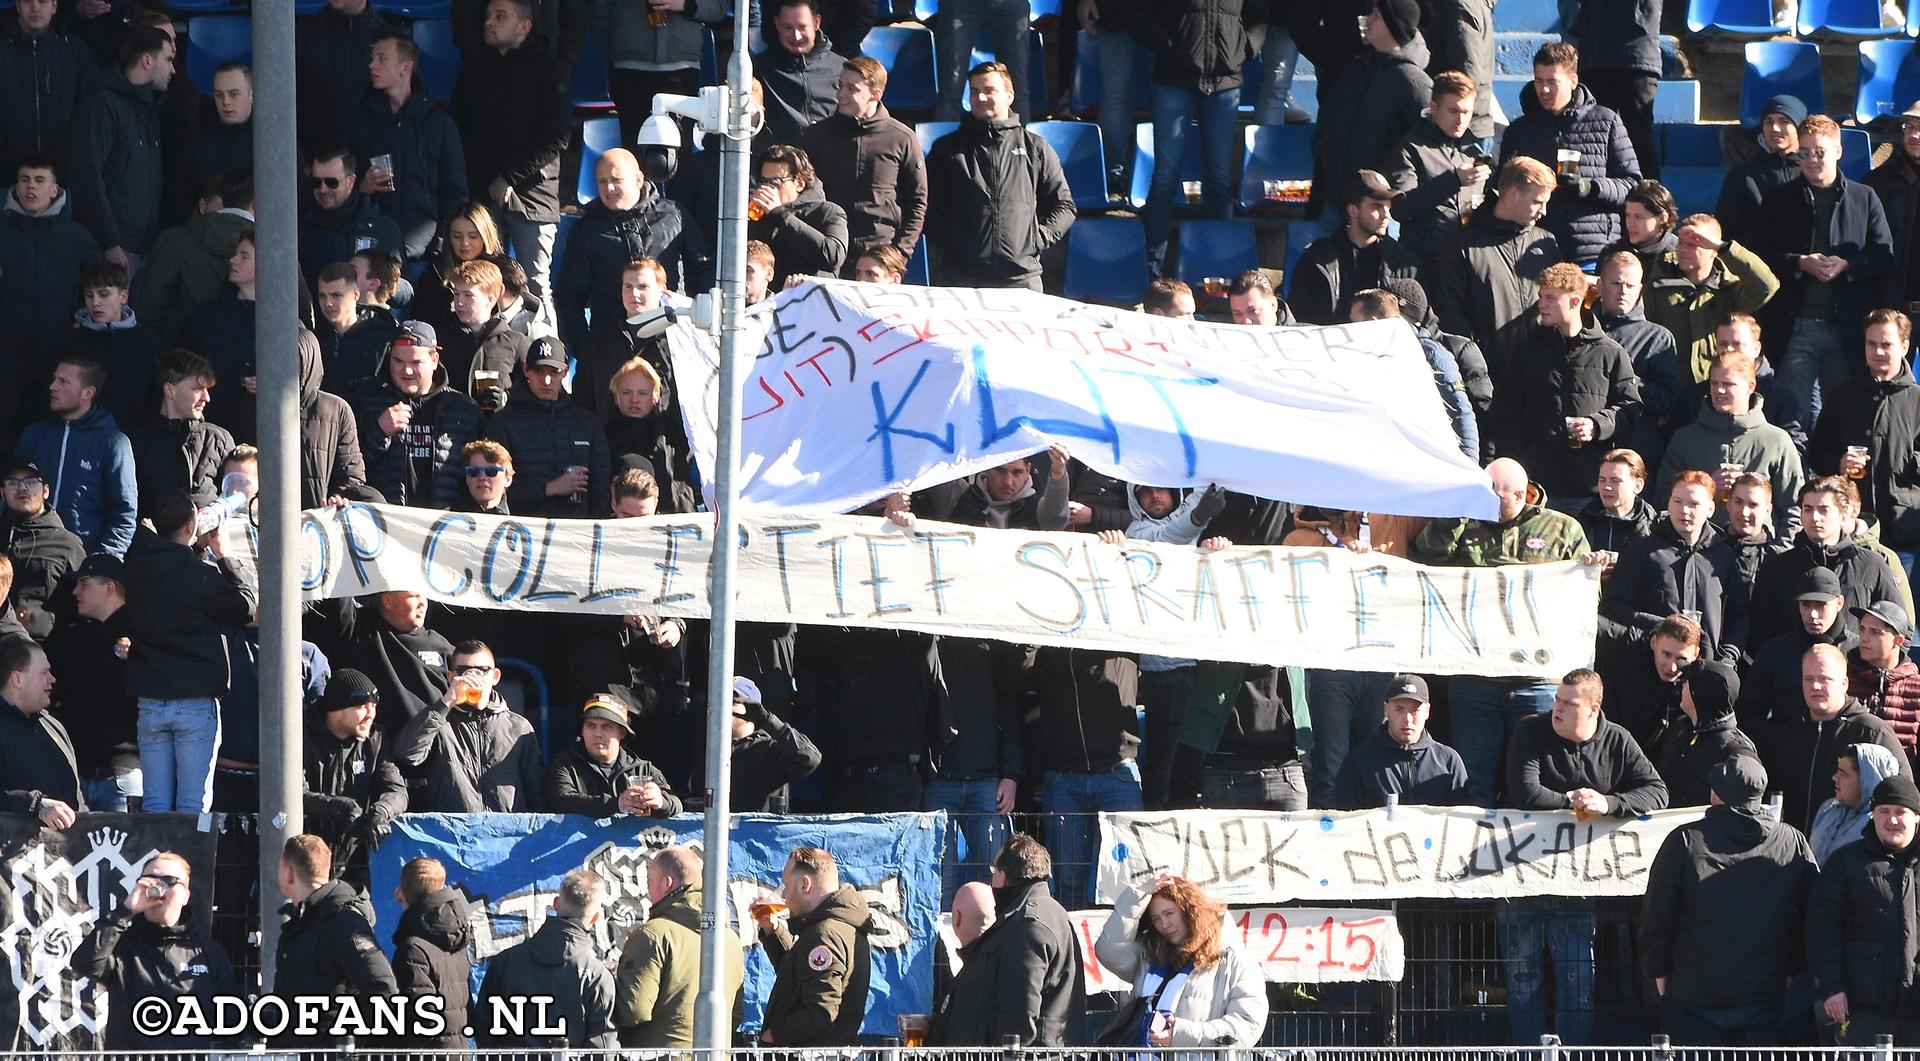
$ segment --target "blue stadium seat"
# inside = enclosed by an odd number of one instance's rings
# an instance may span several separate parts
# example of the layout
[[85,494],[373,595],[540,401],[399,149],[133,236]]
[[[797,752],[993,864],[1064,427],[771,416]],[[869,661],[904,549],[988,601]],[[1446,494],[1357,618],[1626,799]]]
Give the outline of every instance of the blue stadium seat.
[[923,235],[917,240],[915,250],[908,262],[904,282],[911,285],[931,286],[930,269],[926,240]]
[[1660,181],[1673,195],[1679,213],[1682,217],[1695,213],[1710,213],[1714,210],[1726,172],[1726,167],[1717,165],[1711,167],[1668,164],[1663,165]]
[[450,19],[416,20],[412,26],[412,38],[421,51],[420,74],[429,96],[440,101],[449,100],[453,94],[461,64],[460,56],[454,41]]
[[1819,41],[1852,41],[1890,38],[1904,36],[1904,25],[1881,29],[1880,5],[1877,0],[1799,0],[1795,32],[1800,38]]
[[938,15],[939,5],[938,0],[915,0],[914,7],[914,18],[923,23],[929,23]]
[[[1084,33],[1076,34],[1076,50],[1073,81],[1070,88],[1069,109],[1076,116],[1087,117],[1096,114],[1101,101],[1102,79],[1095,37]],[[1150,111],[1152,106],[1152,72],[1155,60],[1149,49],[1135,48],[1133,111],[1138,112]],[[1248,102],[1243,93],[1242,102]]]
[[937,79],[934,58],[934,35],[928,28],[917,26],[879,26],[870,30],[861,45],[861,53],[879,61],[889,74],[883,102],[891,112],[931,111],[937,99]]
[[1877,120],[1901,113],[1906,107],[1920,99],[1920,62],[1916,62],[1914,40],[1865,40],[1859,44],[1859,70],[1854,115],[1856,123],[1864,126]]
[[1079,219],[1069,230],[1063,292],[1067,298],[1131,307],[1141,301],[1148,281],[1144,227],[1138,218],[1096,217]]
[[[1050,106],[1053,97],[1047,88],[1046,48],[1039,31],[1028,29],[1027,103],[1030,114],[1037,114]],[[987,28],[983,27],[973,47],[968,65],[969,69],[983,62],[994,61],[997,57],[993,51],[992,36]],[[963,109],[971,110],[970,94],[963,91],[961,96]]]
[[1030,22],[1037,23],[1046,18],[1058,18],[1062,13],[1062,0],[1030,0]]
[[1660,128],[1661,146],[1661,159],[1664,166],[1711,168],[1725,169],[1724,153],[1722,146],[1722,131],[1726,126],[1699,124],[1671,124]]
[[610,109],[614,105],[611,99],[606,65],[599,42],[591,33],[584,37],[584,45],[572,72],[573,103],[577,108]]
[[1271,126],[1250,125],[1245,128],[1239,201],[1242,209],[1251,210],[1265,202],[1264,180],[1311,180],[1313,164],[1312,145],[1316,125],[1306,124]]
[[1500,0],[1494,10],[1494,29],[1496,33],[1538,33],[1559,35],[1567,29],[1568,20],[1558,0]]
[[[1145,208],[1155,164],[1153,125],[1149,122],[1137,123],[1129,196],[1135,208]],[[1196,149],[1183,152],[1181,181],[1201,180],[1200,151]],[[1188,143],[1198,145],[1200,135],[1197,123],[1189,127]],[[1180,205],[1184,200],[1177,200],[1175,205]]]
[[1659,81],[1654,105],[1654,120],[1656,124],[1692,124],[1700,121],[1701,101],[1701,86],[1699,81],[1691,79]]
[[1871,158],[1873,151],[1871,136],[1866,130],[1848,127],[1843,127],[1841,131],[1841,142],[1842,156],[1840,164],[1841,172],[1850,180],[1861,180],[1872,168]]
[[924,158],[938,139],[958,129],[960,123],[953,121],[928,121],[915,124],[915,132]]
[[185,66],[185,72],[202,91],[210,90],[214,73],[218,66],[229,61],[251,62],[251,18],[243,15],[201,15],[188,20]]
[[619,119],[612,117],[590,119],[582,123],[580,138],[581,146],[579,172],[576,184],[576,201],[583,206],[598,196],[596,168],[599,158],[607,151],[620,146]]
[[[241,13],[246,10],[245,5],[234,0],[168,0],[165,9],[169,14],[176,16],[207,14]],[[13,7],[9,2],[7,9]]]
[[1106,187],[1106,163],[1099,125],[1089,122],[1065,121],[1040,121],[1029,124],[1028,129],[1048,143],[1058,156],[1072,193],[1076,207],[1081,210],[1105,210],[1108,206]]
[[1186,220],[1177,226],[1174,240],[1175,276],[1197,289],[1203,278],[1210,276],[1232,277],[1245,270],[1258,267],[1259,263],[1255,232],[1251,224],[1241,221]]
[[388,14],[404,18],[442,18],[451,17],[452,11],[451,0],[374,0],[373,7]]
[[1809,42],[1783,41],[1756,41],[1744,45],[1745,69],[1741,92],[1740,121],[1748,128],[1758,127],[1761,117],[1761,109],[1769,98],[1781,94],[1792,94],[1805,104],[1809,113],[1825,113],[1824,92],[1818,46]]
[[296,15],[312,15],[317,14],[326,9],[326,0],[295,0],[294,7]]
[[1503,32],[1496,34],[1494,44],[1494,76],[1532,76],[1532,59],[1542,46],[1562,39],[1558,33],[1511,33]]
[[1782,33],[1784,28],[1773,25],[1772,0],[1688,0],[1687,15],[1687,32],[1693,36],[1761,40]]

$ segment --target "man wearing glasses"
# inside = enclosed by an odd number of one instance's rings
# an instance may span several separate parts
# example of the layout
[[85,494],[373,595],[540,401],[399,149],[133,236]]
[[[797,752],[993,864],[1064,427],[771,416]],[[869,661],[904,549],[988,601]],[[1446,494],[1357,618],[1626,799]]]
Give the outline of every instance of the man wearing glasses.
[[405,255],[405,241],[398,224],[357,187],[358,161],[351,151],[335,147],[315,153],[309,163],[310,201],[303,206],[298,235],[299,255],[304,276],[313,284],[328,263],[350,260],[357,251],[375,249],[401,259]]
[[510,515],[507,492],[514,479],[514,468],[511,454],[501,444],[485,439],[478,439],[466,444],[462,450],[465,496],[456,500],[452,507],[457,511],[503,516]]
[[1782,283],[1778,295],[1763,309],[1761,319],[1778,382],[1807,414],[1803,425],[1811,434],[1821,413],[1820,391],[1831,394],[1855,375],[1855,366],[1864,364],[1863,336],[1856,322],[1886,301],[1896,258],[1887,218],[1878,195],[1868,186],[1847,179],[1840,171],[1841,141],[1839,126],[1826,115],[1813,115],[1800,124],[1800,175],[1766,197],[1760,216],[1769,220],[1757,233],[1756,249]]
[[798,147],[778,143],[766,149],[757,161],[757,175],[749,202],[749,236],[771,246],[777,267],[773,282],[775,290],[784,288],[789,277],[806,275],[837,276],[844,261],[849,243],[847,214],[843,208],[826,199],[807,153]]
[[139,1001],[150,996],[172,999],[191,995],[199,1000],[203,1013],[213,1015],[213,996],[239,992],[226,951],[195,918],[191,907],[190,868],[186,858],[167,850],[150,857],[120,908],[99,918],[75,950],[70,969],[103,985],[108,993],[108,1021],[104,1036],[107,1050],[203,1050],[212,1044],[208,1036],[145,1034],[136,1031],[131,1015]]
[[501,676],[492,649],[483,641],[469,640],[456,644],[448,671],[449,683],[440,700],[408,722],[397,738],[394,755],[401,773],[416,783],[410,790],[409,810],[416,812],[468,813],[481,812],[535,813],[545,810],[543,766],[537,739],[528,720],[511,710],[496,688]]

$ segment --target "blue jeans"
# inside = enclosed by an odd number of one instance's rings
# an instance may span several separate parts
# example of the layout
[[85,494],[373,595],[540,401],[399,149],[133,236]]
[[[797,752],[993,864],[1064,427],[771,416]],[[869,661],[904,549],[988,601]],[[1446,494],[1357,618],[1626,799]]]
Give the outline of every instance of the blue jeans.
[[142,798],[142,773],[138,768],[127,772],[103,778],[80,780],[80,790],[90,812],[124,812],[136,807],[137,802]]
[[1324,809],[1333,807],[1334,781],[1351,748],[1372,738],[1382,728],[1385,696],[1391,676],[1381,672],[1308,670],[1307,701],[1313,724],[1314,745],[1309,754],[1308,788],[1312,807]]
[[1851,378],[1841,327],[1834,322],[1796,319],[1776,371],[1777,385],[1784,387],[1805,414],[1802,426],[1811,438],[1821,411],[1823,393],[1831,394]]
[[1125,192],[1135,141],[1134,104],[1136,60],[1141,48],[1131,34],[1118,30],[1105,30],[1096,33],[1094,37],[1101,79],[1101,92],[1098,118],[1110,189]]
[[1144,218],[1150,271],[1167,276],[1163,266],[1176,196],[1181,192],[1181,178],[1190,125],[1197,113],[1201,143],[1202,213],[1208,219],[1231,220],[1234,194],[1232,175],[1234,156],[1240,136],[1238,128],[1238,88],[1204,95],[1192,90],[1155,83],[1153,108],[1154,166]]
[[1454,678],[1449,685],[1448,704],[1453,744],[1468,771],[1470,792],[1477,807],[1495,808],[1503,787],[1508,739],[1521,718],[1551,711],[1556,684],[1536,684],[1475,678]]
[[1046,844],[1053,861],[1055,898],[1070,909],[1081,909],[1091,904],[1092,865],[1098,841],[1098,822],[1094,815],[1103,811],[1137,811],[1142,809],[1140,777],[1136,762],[1127,760],[1107,770],[1088,774],[1046,771],[1040,803],[1046,814]]
[[1904,574],[1910,588],[1913,582],[1916,559],[1920,557],[1920,552],[1896,549],[1895,552],[1901,563]]
[[924,786],[922,809],[926,811],[944,810],[950,817],[945,854],[942,864],[942,907],[948,907],[958,886],[963,883],[988,880],[990,863],[1010,833],[1008,816],[998,813],[996,802],[997,779],[948,780],[936,778]]
[[1496,911],[1506,970],[1508,1014],[1514,1044],[1537,1044],[1548,1027],[1543,994],[1543,960],[1550,956],[1554,966],[1556,1014],[1553,1026],[1565,1045],[1582,1045],[1592,1041],[1592,999],[1594,987],[1593,942],[1596,926],[1591,900],[1555,896],[1517,899],[1501,903]]
[[967,72],[972,64],[972,48],[983,25],[989,30],[996,59],[1008,67],[1014,86],[1013,114],[1025,120],[1033,86],[1028,86],[1030,6],[1028,0],[942,0],[936,52],[946,59],[933,119],[957,122],[962,116],[962,98],[969,90]]
[[138,698],[137,737],[144,783],[142,809],[147,812],[189,811],[198,812],[210,809],[213,768],[220,729],[217,701],[213,698],[159,699]]
[[1292,87],[1299,51],[1287,27],[1272,24],[1267,28],[1262,51],[1264,78],[1254,112],[1254,123],[1264,125],[1277,125],[1285,122],[1288,108],[1292,103]]

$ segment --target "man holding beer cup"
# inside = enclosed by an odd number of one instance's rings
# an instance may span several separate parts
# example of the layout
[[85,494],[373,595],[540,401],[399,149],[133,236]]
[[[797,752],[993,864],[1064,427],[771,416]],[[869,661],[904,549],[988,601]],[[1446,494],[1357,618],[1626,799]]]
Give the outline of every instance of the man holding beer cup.
[[682,811],[682,801],[671,792],[663,772],[622,745],[633,729],[628,706],[611,693],[600,692],[587,699],[582,712],[580,737],[573,745],[556,754],[546,771],[551,812],[584,815],[598,819],[620,814],[668,818]]
[[1809,447],[1809,459],[1818,474],[1840,474],[1855,481],[1861,496],[1861,508],[1879,527],[1881,542],[1896,551],[1910,583],[1914,574],[1916,553],[1920,546],[1920,492],[1905,484],[1910,481],[1909,463],[1920,446],[1920,390],[1907,363],[1911,348],[1911,317],[1897,309],[1883,308],[1868,313],[1864,322],[1865,374],[1836,389],[1826,402],[1829,411],[1821,418]]
[[449,684],[439,701],[407,722],[397,737],[394,754],[402,775],[417,782],[410,790],[410,809],[417,812],[466,813],[483,812],[533,813],[545,810],[543,773],[538,741],[527,719],[510,709],[495,688],[501,677],[492,649],[483,641],[469,640],[456,644],[448,668]]
[[1622,213],[1628,191],[1642,179],[1642,171],[1624,123],[1614,111],[1597,103],[1591,91],[1578,80],[1579,55],[1573,45],[1557,41],[1542,46],[1534,55],[1532,84],[1522,90],[1522,115],[1512,121],[1501,141],[1501,164],[1519,155],[1533,158],[1553,168],[1558,182],[1543,225],[1557,238],[1562,260],[1583,264],[1596,260],[1604,249],[1622,237]]

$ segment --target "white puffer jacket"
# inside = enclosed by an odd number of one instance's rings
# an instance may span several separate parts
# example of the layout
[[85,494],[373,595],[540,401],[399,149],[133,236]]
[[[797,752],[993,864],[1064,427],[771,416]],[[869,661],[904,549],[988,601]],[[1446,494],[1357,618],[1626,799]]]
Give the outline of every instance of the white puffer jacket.
[[[1231,937],[1231,924],[1222,927],[1220,958],[1205,970],[1198,970],[1189,977],[1172,1012],[1174,1020],[1171,1039],[1172,1046],[1256,1046],[1267,1023],[1268,1005],[1264,974]],[[1134,984],[1137,997],[1151,961],[1137,934],[1152,895],[1132,885],[1118,899],[1095,947],[1097,958],[1110,971]]]

